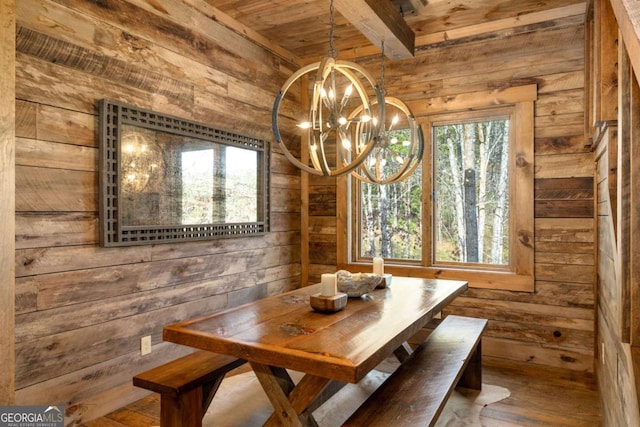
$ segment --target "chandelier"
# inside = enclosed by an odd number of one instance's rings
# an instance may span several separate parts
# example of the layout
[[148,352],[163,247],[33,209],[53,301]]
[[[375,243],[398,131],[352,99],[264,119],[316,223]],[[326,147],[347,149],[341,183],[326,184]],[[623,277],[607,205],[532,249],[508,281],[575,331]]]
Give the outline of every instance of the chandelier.
[[147,187],[155,180],[160,172],[159,165],[162,154],[150,135],[146,135],[142,132],[132,131],[123,135],[121,144],[122,184],[123,193],[137,193],[148,191]]
[[[377,140],[375,145],[364,162],[358,165],[357,169],[352,172],[353,177],[370,184],[385,184],[401,182],[412,174],[420,163],[424,149],[424,137],[421,126],[417,124],[415,119],[410,109],[403,101],[394,97],[384,96],[384,106],[386,121],[380,124]],[[381,91],[386,96],[386,91],[384,87],[385,70],[384,65],[384,40],[381,44]],[[379,101],[373,101],[373,108],[377,107]],[[357,114],[356,110],[351,114]]]
[[424,138],[421,126],[417,124],[410,110],[405,103],[396,98],[386,96],[384,101],[388,119],[386,123],[381,127],[376,144],[363,163],[359,164],[357,169],[352,172],[352,176],[362,181],[372,184],[385,184],[401,182],[412,174],[420,163],[424,149]]
[[[329,51],[327,57],[320,61],[303,67],[294,73],[283,85],[275,100],[272,115],[272,128],[275,138],[288,160],[300,169],[315,175],[336,176],[347,174],[362,164],[375,147],[385,116],[385,103],[382,90],[370,73],[358,64],[352,62],[337,60],[337,53],[333,46],[334,12],[332,0],[330,6],[330,18]],[[297,134],[288,133],[287,140],[302,141],[300,147],[286,143],[282,136],[279,121],[287,121],[291,130],[291,121],[296,122]],[[293,113],[281,114],[281,110],[288,111],[287,104],[295,105],[306,99],[310,108],[304,117],[295,117]]]

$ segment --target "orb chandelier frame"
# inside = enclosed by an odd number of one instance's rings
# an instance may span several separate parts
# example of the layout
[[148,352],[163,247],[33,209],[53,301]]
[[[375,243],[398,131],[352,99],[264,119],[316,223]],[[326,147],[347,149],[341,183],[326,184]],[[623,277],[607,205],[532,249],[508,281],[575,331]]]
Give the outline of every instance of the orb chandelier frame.
[[[390,105],[399,111],[387,125],[383,123],[380,129],[376,144],[363,163],[359,165],[357,169],[352,172],[352,176],[364,182],[371,184],[387,184],[401,182],[410,176],[416,169],[420,163],[423,155],[425,142],[422,127],[417,123],[410,109],[404,102],[397,98],[386,96],[384,100],[386,113],[391,111]],[[399,141],[394,135],[394,127],[400,122],[408,124],[409,136],[406,141]],[[398,166],[389,174],[385,171],[386,162],[395,162]],[[393,147],[400,143],[406,147],[406,154],[402,155]],[[405,117],[401,122],[400,113]]]
[[[388,116],[390,111],[397,110],[397,112],[388,124],[384,122],[380,123],[379,132],[376,139],[376,144],[364,162],[359,165],[357,169],[351,173],[353,177],[370,184],[385,184],[401,182],[410,176],[420,164],[424,150],[425,143],[422,128],[416,121],[409,107],[398,98],[386,96],[386,90],[384,85],[385,75],[384,41],[381,41],[381,90],[384,96],[384,104],[383,108]],[[400,143],[407,149],[397,149],[400,142],[396,136],[395,126],[400,123],[406,124],[409,133],[407,139]],[[387,162],[393,162],[398,166],[395,168],[385,168]],[[382,105],[379,100],[375,100],[372,105]],[[356,110],[351,114],[357,114]],[[404,116],[402,121],[400,115]]]
[[[376,144],[385,117],[384,100],[382,89],[370,73],[360,65],[349,61],[337,60],[337,53],[333,46],[333,1],[330,3],[330,29],[329,40],[330,48],[326,58],[320,61],[303,67],[294,73],[282,86],[275,100],[272,112],[272,130],[276,141],[289,161],[300,169],[314,175],[333,176],[344,175],[351,172],[363,163]],[[283,140],[278,122],[282,100],[292,87],[308,90],[306,80],[314,82],[311,91],[309,110],[306,119],[296,125],[303,131],[301,144],[306,144],[310,162],[305,163],[292,154]],[[360,104],[353,108],[354,101]],[[380,107],[372,108],[375,103]]]

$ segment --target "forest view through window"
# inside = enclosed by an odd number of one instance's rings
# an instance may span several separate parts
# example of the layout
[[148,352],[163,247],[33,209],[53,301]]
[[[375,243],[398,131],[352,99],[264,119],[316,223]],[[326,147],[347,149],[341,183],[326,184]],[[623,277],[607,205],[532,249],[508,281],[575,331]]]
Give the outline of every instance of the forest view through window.
[[420,164],[414,173],[404,180],[398,183],[384,185],[360,183],[360,257],[367,258],[378,256],[389,259],[408,260],[422,260],[422,164]]
[[[433,123],[431,129],[432,171],[427,171],[423,162],[410,177],[399,183],[381,185],[358,182],[355,186],[358,197],[358,225],[357,258],[364,259],[376,256],[424,265],[483,265],[501,268],[509,265],[509,218],[510,212],[509,155],[510,133],[509,118],[501,116],[464,121],[442,122]],[[423,171],[431,181],[432,200],[425,204],[424,198],[430,195],[423,193]],[[422,231],[430,216],[432,222],[426,234]],[[432,214],[423,211],[423,206],[431,207]]]
[[474,263],[496,265],[508,265],[509,258],[509,119],[493,119],[472,122],[439,124],[433,128],[434,169],[433,234],[435,263]]

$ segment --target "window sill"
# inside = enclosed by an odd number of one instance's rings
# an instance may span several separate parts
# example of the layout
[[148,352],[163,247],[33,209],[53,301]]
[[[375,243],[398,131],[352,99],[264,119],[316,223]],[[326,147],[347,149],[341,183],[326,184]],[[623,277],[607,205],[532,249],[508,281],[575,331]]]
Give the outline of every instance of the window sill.
[[[477,288],[514,291],[533,292],[535,281],[533,276],[521,275],[511,272],[507,272],[463,269],[405,266],[401,266],[385,265],[385,273],[389,273],[393,275],[410,277],[431,278],[455,280],[463,280],[468,282],[469,287]],[[338,269],[342,269],[354,272],[368,272],[371,268],[370,264],[351,263],[338,265]]]

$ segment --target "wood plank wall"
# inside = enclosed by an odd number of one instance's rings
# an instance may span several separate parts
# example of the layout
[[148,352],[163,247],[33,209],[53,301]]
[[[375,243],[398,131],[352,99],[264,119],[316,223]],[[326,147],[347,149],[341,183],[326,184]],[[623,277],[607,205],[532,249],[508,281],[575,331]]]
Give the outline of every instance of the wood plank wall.
[[[594,334],[594,238],[593,185],[594,170],[593,155],[584,134],[584,13],[572,17],[444,42],[417,50],[415,59],[386,63],[385,80],[387,93],[407,102],[424,98],[450,97],[535,83],[538,87],[538,99],[535,108],[535,293],[472,289],[456,301],[447,312],[490,318],[484,348],[486,355],[593,372]],[[317,281],[321,273],[335,270],[336,215],[346,215],[335,210],[335,182],[324,179],[310,179],[309,223],[311,271],[310,280]],[[361,61],[367,69],[380,70],[379,56]]]
[[14,373],[15,359],[14,333],[15,277],[14,265],[15,253],[15,126],[15,0],[0,2],[0,39],[3,43],[0,47],[0,199],[0,341],[0,364],[3,368],[3,373],[0,377],[0,405],[13,405],[15,384],[15,377]]
[[623,328],[624,313],[623,300],[623,287],[620,268],[620,254],[616,244],[618,239],[614,224],[612,206],[617,203],[616,192],[611,191],[611,180],[615,179],[618,168],[619,129],[614,125],[605,128],[598,145],[596,157],[597,165],[597,187],[598,271],[598,280],[597,284],[598,302],[597,320],[598,324],[598,359],[597,370],[603,407],[603,419],[606,425],[638,425],[640,418],[631,358],[630,346],[620,338]]
[[[263,237],[215,240],[203,242],[105,249],[98,245],[97,106],[99,99],[109,98],[229,130],[271,140],[270,118],[274,95],[295,68],[209,18],[205,0],[182,2],[47,0],[20,0],[17,5],[16,104],[16,328],[16,404],[67,404],[67,424],[85,421],[116,409],[147,392],[131,387],[131,376],[188,350],[160,340],[163,325],[300,286],[300,174],[274,146],[271,151],[271,232]],[[142,358],[139,353],[141,336],[152,335],[153,353]]]
[[593,4],[593,20],[587,23],[595,29],[590,44],[593,48],[593,62],[589,64],[593,77],[592,98],[588,100],[594,112],[592,120],[597,166],[597,260],[598,272],[597,291],[598,295],[597,318],[598,360],[596,372],[602,401],[604,425],[640,425],[638,393],[639,378],[638,359],[637,307],[637,264],[633,255],[639,229],[635,213],[638,209],[637,190],[637,153],[637,118],[639,107],[637,73],[633,69],[628,42],[632,45],[639,43],[634,33],[622,30],[630,24],[621,1],[595,0]]

